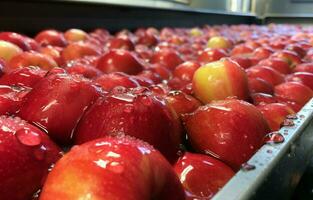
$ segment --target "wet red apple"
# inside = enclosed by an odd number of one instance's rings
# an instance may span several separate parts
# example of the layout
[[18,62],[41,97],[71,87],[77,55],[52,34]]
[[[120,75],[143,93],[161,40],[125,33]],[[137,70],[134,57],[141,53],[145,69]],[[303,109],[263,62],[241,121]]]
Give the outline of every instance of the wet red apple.
[[41,193],[40,200],[69,200],[85,198],[99,199],[130,200],[147,200],[151,199],[174,200],[185,200],[184,192],[179,180],[172,167],[160,153],[148,144],[140,140],[128,137],[105,137],[73,147],[63,158],[58,161],[49,175]]
[[46,30],[39,32],[35,37],[36,42],[37,42],[42,46],[47,46],[49,45],[54,46],[65,47],[67,44],[67,42],[63,34],[64,33],[59,32],[55,30]]
[[210,156],[205,155],[186,152],[176,163],[174,166],[174,169],[178,175],[183,186],[185,191],[186,200],[203,199],[210,199],[231,179],[234,175],[234,171],[228,166],[222,162]]
[[227,57],[227,53],[222,49],[206,49],[202,52],[201,52],[197,59],[198,62],[202,64],[204,64],[215,61],[219,60],[224,57]]
[[200,107],[192,113],[184,115],[183,119],[185,127],[187,130],[188,137],[192,147],[198,152],[199,152],[211,155],[223,161],[235,170],[239,169],[242,163],[246,162],[262,145],[264,136],[269,132],[269,127],[266,121],[258,109],[254,106],[244,101],[232,99],[233,100],[226,100],[214,101],[214,102]]
[[98,99],[96,103],[91,106],[81,120],[74,134],[75,138],[75,144],[81,144],[88,141],[108,135],[113,135],[126,134],[148,142],[161,152],[168,160],[173,161],[177,158],[177,153],[179,150],[179,146],[182,140],[182,135],[179,122],[175,112],[169,109],[164,101],[155,96],[146,88],[127,89],[120,87],[114,90],[103,98]]
[[155,52],[152,57],[151,59],[151,63],[159,63],[165,66],[172,71],[173,69],[174,71],[175,67],[182,63],[183,63],[183,61],[182,59],[176,51],[171,49],[162,49],[160,50]]
[[47,76],[39,81],[29,94],[25,96],[19,113],[17,114],[22,118],[33,123],[46,130],[52,139],[60,144],[69,144],[75,127],[89,105],[99,96],[98,91],[89,81],[80,77],[59,73],[54,73]]
[[273,86],[277,85],[283,82],[284,82],[284,76],[280,73],[274,69],[269,67],[263,66],[253,66],[255,67],[248,68],[246,71],[248,77],[251,78],[259,78],[264,80]]
[[278,131],[281,127],[281,126],[285,119],[287,115],[290,115],[295,113],[288,105],[280,103],[269,103],[271,104],[267,104],[259,105],[258,108],[261,112],[267,121],[271,129],[271,131]]
[[0,199],[20,200],[31,199],[34,193],[41,188],[50,167],[53,164],[61,157],[60,149],[50,140],[46,134],[34,126],[17,117],[13,118],[14,117],[0,116],[0,141],[1,139],[0,148],[0,175],[1,179],[0,186],[1,190]]
[[285,80],[289,82],[299,82],[307,86],[312,90],[313,90],[313,73],[305,72],[297,72],[292,74],[291,74],[286,77]]

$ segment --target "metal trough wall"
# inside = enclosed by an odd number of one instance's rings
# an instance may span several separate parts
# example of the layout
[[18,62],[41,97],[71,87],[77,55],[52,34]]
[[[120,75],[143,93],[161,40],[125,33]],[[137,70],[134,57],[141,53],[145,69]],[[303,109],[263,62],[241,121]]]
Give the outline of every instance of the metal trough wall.
[[306,167],[311,161],[313,150],[313,98],[297,113],[297,119],[293,119],[294,125],[281,128],[279,132],[284,136],[285,140],[283,143],[277,144],[266,144],[247,162],[250,164],[255,166],[255,169],[247,171],[243,170],[238,171],[234,177],[225,185],[213,199],[214,200],[230,200],[263,199],[286,199],[290,198]]

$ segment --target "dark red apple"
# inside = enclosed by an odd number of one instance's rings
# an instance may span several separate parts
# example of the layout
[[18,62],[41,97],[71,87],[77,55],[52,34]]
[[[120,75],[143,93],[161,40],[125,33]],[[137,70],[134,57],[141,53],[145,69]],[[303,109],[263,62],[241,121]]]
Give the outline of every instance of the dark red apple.
[[130,52],[126,50],[118,49],[114,49],[116,50],[111,50],[102,56],[100,58],[98,61],[97,68],[103,72],[105,73],[118,72],[123,72],[129,74],[137,74],[142,71],[145,67],[143,63],[133,54]]
[[274,69],[269,67],[263,66],[253,66],[255,67],[248,68],[246,71],[248,77],[251,78],[259,78],[264,80],[273,86],[277,85],[283,82],[284,82],[284,76],[280,73]]
[[67,42],[63,34],[64,33],[59,32],[55,30],[46,30],[39,32],[35,37],[36,42],[37,42],[42,46],[47,46],[49,45],[54,46],[65,47],[67,44]]
[[137,81],[137,80],[126,74],[122,72],[115,72],[113,73],[107,74],[103,74],[94,80],[94,84],[95,83],[101,87],[106,91],[111,91],[114,87],[121,86],[127,88],[134,88],[139,86],[140,85]]
[[270,94],[264,93],[252,93],[251,96],[253,103],[255,106],[267,104],[272,103],[276,103],[278,102],[276,98]]
[[283,74],[290,74],[292,71],[287,62],[281,59],[275,58],[269,58],[267,59],[261,60],[258,64],[258,65],[263,66],[267,66],[272,68]]
[[150,62],[153,63],[159,63],[165,66],[172,71],[173,70],[180,64],[184,62],[183,61],[181,57],[179,55],[175,50],[173,50],[166,48],[167,49],[162,49],[158,51],[155,52],[152,57]]
[[202,52],[201,52],[197,59],[197,61],[201,63],[201,64],[205,64],[211,62],[219,60],[224,57],[227,57],[227,53],[222,49],[206,49]]
[[195,72],[200,66],[200,64],[198,62],[194,61],[187,61],[177,66],[173,72],[173,76],[178,78],[184,81],[192,82],[193,76]]
[[273,86],[266,81],[260,78],[248,78],[248,83],[249,89],[251,93],[260,93],[273,94],[274,88]]
[[289,82],[299,82],[307,86],[312,90],[313,90],[313,73],[305,72],[297,72],[292,74],[291,74],[286,77],[285,80]]

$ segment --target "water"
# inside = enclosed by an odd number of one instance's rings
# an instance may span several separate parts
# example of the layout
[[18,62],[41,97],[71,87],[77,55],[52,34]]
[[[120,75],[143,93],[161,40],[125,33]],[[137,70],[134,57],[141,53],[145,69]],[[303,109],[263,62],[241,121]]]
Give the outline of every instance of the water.
[[268,134],[265,137],[265,143],[268,144],[276,144],[283,143],[285,140],[284,136],[281,133],[277,132],[272,132]]
[[244,163],[241,165],[241,169],[244,171],[250,171],[255,169],[256,167],[257,166],[248,163]]
[[22,144],[28,146],[36,146],[40,145],[42,141],[41,140],[41,136],[37,133],[34,132],[30,130],[25,128],[26,129],[21,129],[17,131],[16,131],[15,135],[18,141]]

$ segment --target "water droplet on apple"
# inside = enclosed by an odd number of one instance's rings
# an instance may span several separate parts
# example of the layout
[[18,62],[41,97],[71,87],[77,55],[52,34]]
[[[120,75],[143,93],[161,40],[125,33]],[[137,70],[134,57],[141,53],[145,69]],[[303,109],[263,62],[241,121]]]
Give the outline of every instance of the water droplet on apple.
[[21,129],[17,131],[16,131],[15,135],[18,141],[22,144],[28,146],[37,146],[41,144],[41,136],[39,134],[32,131],[28,129],[24,128],[25,129]]
[[268,144],[276,144],[283,143],[285,140],[284,136],[280,133],[277,130],[276,132],[272,132],[266,135],[265,138],[265,143]]
[[110,97],[123,101],[131,103],[134,101],[135,97],[133,94],[127,93],[122,93],[118,94],[115,94]]
[[39,189],[33,194],[32,199],[33,200],[34,200],[38,199],[41,192],[41,189]]
[[124,167],[121,163],[117,162],[111,162],[108,167],[109,170],[115,173],[119,174],[123,172],[124,171]]
[[282,124],[282,126],[293,126],[296,124],[292,121],[294,120],[289,119],[285,119]]
[[298,116],[295,114],[290,114],[285,117],[288,119],[298,119]]
[[131,105],[126,105],[125,109],[124,107],[124,112],[126,113],[130,113],[134,111],[134,109],[133,105],[129,104]]
[[244,171],[250,171],[255,169],[256,167],[257,166],[248,163],[244,163],[241,165],[241,169]]
[[141,102],[146,106],[151,106],[153,102],[151,98],[147,96],[143,96],[141,99]]
[[182,95],[182,92],[177,90],[173,90],[175,91],[171,91],[167,94],[170,96],[175,96]]
[[48,172],[51,172],[55,165],[56,164],[51,164],[49,168],[48,167]]

